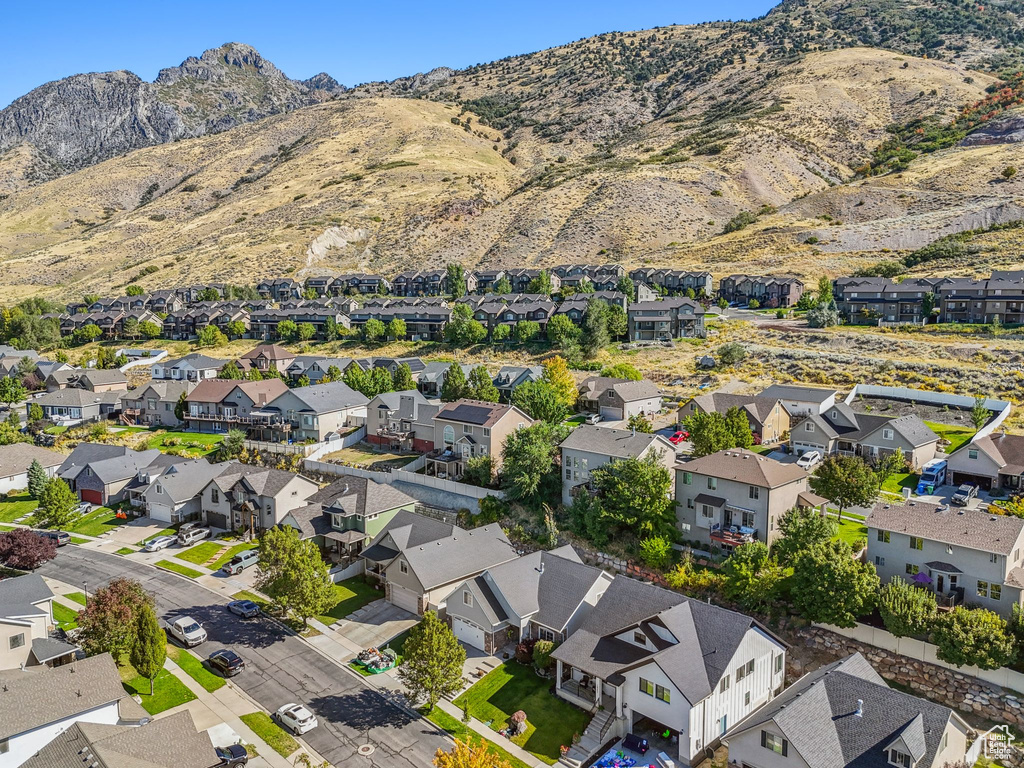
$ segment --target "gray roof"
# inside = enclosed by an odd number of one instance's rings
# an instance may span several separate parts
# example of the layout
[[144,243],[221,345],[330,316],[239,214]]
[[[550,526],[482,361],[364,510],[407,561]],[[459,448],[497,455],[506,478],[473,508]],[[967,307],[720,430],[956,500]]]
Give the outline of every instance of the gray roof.
[[[861,768],[885,768],[888,764],[886,750],[897,738],[903,738],[915,764],[927,766],[932,764],[940,747],[943,734],[950,721],[955,719],[966,731],[967,725],[949,708],[889,687],[859,653],[806,675],[766,705],[736,725],[726,737],[727,741],[740,733],[773,721],[809,768],[838,768],[842,766]],[[862,703],[858,716],[858,702]]]
[[761,397],[771,398],[779,400],[791,400],[804,402],[823,403],[838,392],[834,389],[810,387],[795,385],[774,384],[768,387],[756,396]]
[[659,435],[583,424],[575,428],[560,445],[561,448],[588,452],[610,457],[623,459],[639,456],[653,446],[657,449],[663,449],[673,456],[676,450],[665,438]]
[[704,412],[725,414],[731,407],[739,407],[755,418],[755,422],[762,424],[780,399],[755,395],[743,395],[720,392],[709,393],[691,398]]
[[130,698],[121,683],[120,676],[111,656],[105,653],[53,668],[42,666],[0,672],[0,708],[5,714],[0,720],[0,739],[8,738],[104,705]]
[[1008,555],[1012,552],[1024,528],[1024,519],[1008,515],[997,515],[976,509],[954,508],[912,500],[907,500],[897,504],[877,503],[864,522],[867,527],[904,534],[942,543],[993,553]]
[[1007,474],[1024,474],[1024,435],[1011,435],[1004,433],[995,433],[984,437],[976,439],[957,450],[954,455],[973,449],[978,449],[993,459],[1001,471]]
[[163,454],[157,449],[151,449],[143,451],[136,451],[128,449],[125,454],[90,462],[88,467],[99,480],[106,484],[131,478],[140,470],[149,466]]
[[154,363],[154,365],[159,365],[165,368],[172,368],[181,367],[186,365],[198,370],[215,368],[219,369],[223,367],[227,361],[219,359],[215,359],[199,353],[191,353],[180,358],[172,360],[165,360]]
[[120,393],[120,399],[122,403],[130,400],[144,400],[148,392],[152,391],[160,402],[172,402],[176,404],[182,392],[189,393],[197,386],[195,382],[185,380],[159,379],[154,379],[144,386],[139,388]]
[[9,606],[29,606],[35,603],[52,598],[53,594],[41,576],[34,574],[27,574],[17,577],[0,580],[0,614]]
[[[366,396],[350,388],[342,381],[296,388],[289,392],[307,406],[309,410],[319,414],[329,413],[365,405],[370,401]],[[280,397],[286,397],[287,393],[283,393]],[[269,404],[273,406],[274,400]]]
[[124,446],[111,445],[96,443],[83,442],[78,444],[65,459],[58,469],[58,475],[65,479],[73,479],[88,465],[93,462],[125,455],[130,449]]
[[830,439],[840,438],[847,441],[861,442],[884,428],[891,429],[915,448],[939,441],[938,435],[934,432],[916,415],[908,415],[895,418],[881,415],[857,413],[850,406],[841,403],[829,408],[824,414],[811,414],[808,418]]
[[396,391],[380,394],[375,397],[370,403],[375,408],[379,408],[382,406],[388,411],[399,411],[399,415],[405,418],[415,418],[416,412],[405,413],[400,410],[404,398],[410,398],[414,408],[416,408],[420,405],[426,405],[431,403],[417,388],[412,390]]
[[517,555],[499,525],[491,524],[469,531],[459,530],[449,537],[417,546],[403,547],[402,553],[425,591],[463,579],[497,565],[514,559]]
[[773,488],[801,480],[806,481],[808,476],[806,472],[795,464],[781,462],[745,449],[733,448],[677,464],[676,468],[683,471],[768,488]]
[[[94,392],[89,390],[76,388],[66,388],[43,394],[33,401],[41,406],[60,406],[83,407],[101,404],[116,404],[120,401],[121,392]],[[58,376],[64,372],[58,372]]]
[[613,389],[624,402],[632,402],[645,399],[660,397],[660,392],[656,384],[649,380],[636,381],[606,377],[594,376],[584,380],[580,386],[580,391],[585,394],[591,399],[596,399],[609,389]]
[[205,457],[189,461],[177,462],[165,468],[154,481],[159,483],[163,492],[175,503],[183,503],[200,494],[210,481],[228,468],[223,464],[211,464]]
[[342,511],[359,516],[376,514],[403,506],[415,504],[415,499],[390,485],[359,477],[352,476],[337,480],[310,497],[309,502],[322,504],[326,510]]
[[88,369],[82,373],[80,379],[84,381],[88,381],[94,385],[103,385],[127,383],[127,378],[125,374],[117,369]]
[[55,638],[45,637],[38,637],[32,639],[32,654],[37,663],[41,664],[75,653],[80,650],[79,646],[64,642]]
[[64,462],[64,456],[57,452],[30,444],[20,443],[19,444],[5,445],[0,446],[0,478],[6,478],[21,474],[27,471],[33,460],[38,460],[44,468],[58,467]]
[[116,725],[82,722],[75,723],[23,764],[22,768],[82,768],[89,765],[98,768],[208,768],[216,758],[210,738],[205,732],[198,732],[190,712],[184,711],[154,720],[142,726]]

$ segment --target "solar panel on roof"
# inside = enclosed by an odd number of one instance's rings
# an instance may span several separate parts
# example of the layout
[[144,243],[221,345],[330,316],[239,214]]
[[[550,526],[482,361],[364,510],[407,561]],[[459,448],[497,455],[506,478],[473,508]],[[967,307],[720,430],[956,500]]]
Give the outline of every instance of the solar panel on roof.
[[474,424],[484,424],[490,417],[491,413],[491,409],[486,407],[473,405],[460,404],[450,413],[454,419]]

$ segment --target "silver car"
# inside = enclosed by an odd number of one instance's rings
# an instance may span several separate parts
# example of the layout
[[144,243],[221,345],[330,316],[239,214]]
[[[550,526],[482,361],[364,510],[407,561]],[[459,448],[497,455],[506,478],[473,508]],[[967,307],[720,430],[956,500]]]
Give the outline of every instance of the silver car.
[[144,551],[149,552],[157,552],[170,546],[176,542],[176,536],[164,535],[162,536],[158,536],[147,542],[144,548]]

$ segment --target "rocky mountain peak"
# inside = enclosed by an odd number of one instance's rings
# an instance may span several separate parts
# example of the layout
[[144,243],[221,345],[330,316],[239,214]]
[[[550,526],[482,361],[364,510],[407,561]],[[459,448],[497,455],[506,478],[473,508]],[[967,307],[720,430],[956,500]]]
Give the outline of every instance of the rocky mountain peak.
[[301,82],[309,89],[324,91],[330,93],[340,93],[344,92],[348,89],[339,83],[336,79],[323,71]]
[[179,66],[162,69],[154,83],[159,86],[172,84],[186,78],[193,78],[206,81],[221,79],[231,74],[249,74],[277,80],[288,80],[285,76],[273,63],[266,59],[254,48],[246,44],[231,42],[216,48],[208,49],[199,57],[188,57]]

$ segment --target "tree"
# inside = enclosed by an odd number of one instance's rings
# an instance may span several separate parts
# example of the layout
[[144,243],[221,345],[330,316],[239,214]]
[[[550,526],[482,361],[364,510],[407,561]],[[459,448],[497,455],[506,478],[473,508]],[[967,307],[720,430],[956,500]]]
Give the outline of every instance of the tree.
[[600,376],[610,378],[623,379],[633,381],[639,381],[643,379],[643,375],[636,367],[629,363],[624,362],[612,366],[606,367],[600,371]]
[[500,395],[490,375],[485,367],[481,365],[472,369],[468,380],[468,384],[470,391],[469,397],[478,400],[495,403],[499,401]]
[[40,505],[35,514],[36,524],[43,528],[59,528],[67,526],[77,515],[78,499],[64,480],[59,478],[52,478],[46,485],[38,500]]
[[[975,400],[974,404],[970,412],[970,417],[976,431],[980,430],[989,420],[991,413],[986,405],[987,399],[983,396],[977,396]],[[3,400],[2,394],[0,400]]]
[[108,652],[118,664],[135,645],[138,629],[138,617],[144,606],[152,607],[152,599],[144,590],[138,581],[120,577],[111,581],[107,586],[98,588],[89,596],[87,606],[78,616],[78,623],[81,630],[81,645],[89,656]]
[[815,492],[835,503],[838,508],[838,520],[842,522],[842,513],[849,506],[868,506],[874,503],[878,490],[878,483],[875,474],[862,458],[855,456],[829,455],[820,463],[810,480],[811,487]]
[[511,403],[525,412],[532,418],[553,424],[560,423],[568,416],[568,410],[552,386],[546,381],[541,380],[534,382],[528,382],[521,385],[514,390],[511,399]]
[[196,343],[198,347],[218,347],[226,345],[228,341],[227,337],[220,329],[213,325],[208,325],[199,332]]
[[213,287],[207,287],[200,292],[198,300],[206,302],[217,301],[221,298],[219,291]]
[[548,322],[546,328],[546,335],[551,345],[562,350],[567,350],[572,348],[576,345],[581,333],[581,329],[573,323],[566,314],[555,314]]
[[722,566],[723,588],[726,597],[739,603],[748,610],[762,610],[768,607],[777,596],[784,576],[784,570],[770,557],[768,547],[765,543],[756,540],[736,548]]
[[615,289],[625,295],[627,301],[634,301],[636,288],[634,281],[627,275],[623,275],[618,281]]
[[135,639],[130,652],[130,663],[139,674],[150,681],[150,695],[154,694],[154,679],[163,667],[166,658],[167,638],[159,623],[156,613],[148,603],[143,603],[138,609],[136,617]]
[[958,605],[951,611],[939,615],[933,625],[931,640],[937,647],[937,658],[957,666],[975,665],[982,669],[995,669],[1012,664],[1016,660],[1017,652],[1006,622],[997,614],[987,609],[969,609]]
[[161,326],[154,322],[146,320],[148,321],[142,321],[139,325],[139,331],[143,338],[152,340],[160,337],[162,333],[162,329]]
[[363,394],[372,399],[378,395],[392,391],[392,377],[386,368],[380,367],[376,367],[367,373],[367,391]]
[[386,335],[395,340],[400,340],[405,339],[407,332],[407,328],[405,320],[399,317],[395,317],[387,323],[386,330]]
[[217,457],[219,461],[227,461],[238,457],[244,448],[244,443],[247,437],[244,431],[236,429],[230,429],[221,444],[217,452]]
[[73,337],[78,343],[87,343],[95,341],[102,335],[102,330],[96,325],[91,323],[74,330]]
[[296,335],[299,341],[307,341],[311,339],[315,336],[316,332],[315,326],[312,323],[304,322],[297,325]]
[[45,538],[26,528],[19,528],[0,534],[0,562],[9,567],[20,570],[33,570],[43,563],[53,559],[56,555],[56,543],[53,539]]
[[132,339],[136,338],[139,333],[139,321],[133,317],[126,317],[122,323],[122,336]]
[[822,275],[818,280],[817,285],[817,304],[823,304],[827,305],[833,302],[833,285],[830,279],[826,276]]
[[42,420],[45,416],[42,407],[37,403],[34,402],[29,405],[28,414],[28,418],[29,422],[37,422]]
[[342,334],[343,326],[339,326],[335,318],[330,316],[325,319],[323,331],[324,340],[329,341],[336,341]]
[[607,321],[607,326],[608,334],[614,338],[620,338],[628,333],[628,317],[626,312],[619,304],[613,304],[608,306]]
[[[503,343],[508,341],[512,335],[512,327],[507,324],[500,324],[495,326],[491,334],[492,341],[496,343]],[[539,331],[539,324],[538,326],[538,333]]]
[[[370,389],[370,382],[367,373],[358,364],[351,364],[345,371],[342,380],[348,387],[365,395]],[[332,376],[330,368],[328,370],[328,376]]]
[[592,298],[588,301],[583,320],[583,328],[581,338],[581,346],[584,353],[589,357],[594,357],[603,347],[607,346],[610,340],[608,332],[608,304],[599,299]]
[[1001,173],[1002,178],[1006,181],[1008,181],[1015,177],[1017,173],[1017,168],[1011,165],[1004,168]]
[[718,348],[717,352],[720,363],[725,366],[734,366],[746,359],[747,353],[743,346],[735,342],[731,342],[722,345]]
[[829,518],[813,509],[795,507],[786,511],[779,519],[778,524],[781,535],[774,543],[772,553],[780,563],[787,566],[791,565],[798,554],[816,545],[825,544],[834,537],[836,525]]
[[568,428],[563,425],[537,422],[530,426],[516,430],[506,437],[503,447],[503,461],[501,484],[510,500],[529,500],[537,505],[560,492],[560,468],[557,463],[558,445],[568,433]]
[[244,336],[247,331],[245,324],[240,320],[233,320],[226,324],[225,329],[228,336],[232,338],[240,338]]
[[144,295],[144,290],[141,286],[135,285],[130,285],[125,288],[125,295],[131,297]]
[[416,389],[416,385],[413,379],[410,367],[408,363],[401,363],[396,369],[392,381],[392,391],[406,391]]
[[734,436],[722,414],[715,412],[696,412],[685,419],[684,425],[690,434],[690,440],[693,450],[693,456],[698,457],[705,456],[734,447]]
[[463,740],[455,738],[455,746],[448,753],[439,747],[432,762],[436,768],[512,768],[511,764],[503,758],[491,754],[486,743],[481,741],[474,746],[469,739]]
[[552,387],[559,399],[570,412],[575,407],[578,396],[578,391],[575,380],[570,372],[566,361],[559,355],[542,362],[543,372],[541,380],[546,382]]
[[572,530],[578,535],[588,539],[597,546],[603,546],[609,539],[609,527],[605,517],[604,509],[600,499],[583,489],[584,492],[578,493],[574,498],[569,510],[569,517]]
[[491,456],[478,456],[467,459],[462,477],[462,481],[468,484],[483,487],[487,487],[491,485],[493,478],[493,460]]
[[365,341],[372,343],[384,338],[386,334],[386,327],[384,323],[378,319],[374,318],[370,318],[365,323],[363,327],[363,337]]
[[[343,380],[343,375],[340,369],[335,365],[330,365],[327,370],[326,375],[321,379],[321,383],[328,383]],[[358,366],[349,366],[352,367],[358,368]]]
[[12,376],[6,376],[0,379],[0,401],[10,406],[23,400],[27,395],[27,391],[19,379]]
[[551,654],[555,647],[554,642],[549,640],[538,640],[534,645],[532,658],[534,666],[538,669],[543,670],[548,668],[551,664]]
[[453,299],[458,299],[466,294],[466,280],[464,270],[461,264],[455,263],[449,263],[446,267],[448,286]]
[[33,459],[27,472],[27,484],[29,495],[36,500],[40,499],[49,481],[46,471],[37,459]]
[[671,540],[663,536],[651,536],[640,540],[640,555],[645,564],[652,568],[663,569],[668,566],[671,561],[672,555],[672,551]]
[[721,296],[716,303],[719,308],[720,309],[724,310],[728,308],[729,304],[728,300]]
[[725,418],[726,427],[732,437],[733,447],[744,448],[750,448],[753,443],[753,437],[751,428],[745,412],[737,406],[732,406],[726,411]]
[[243,377],[242,373],[237,364],[233,361],[228,361],[217,374],[217,378],[225,380],[241,380]]
[[283,613],[290,610],[300,617],[306,626],[309,617],[321,614],[331,606],[334,598],[333,586],[327,566],[320,553],[320,549],[312,539],[301,540],[297,530],[289,526],[272,528],[265,532],[260,541],[256,581],[257,588],[273,600]]
[[878,486],[881,487],[892,475],[903,472],[907,469],[907,461],[901,448],[897,447],[893,452],[886,455],[878,461],[875,468],[875,472]]
[[179,396],[179,397],[174,406],[174,414],[176,419],[180,422],[184,421],[188,409],[187,398],[188,394],[187,391],[182,391]]
[[671,535],[676,525],[674,502],[670,496],[672,476],[668,469],[662,464],[660,452],[652,451],[642,459],[634,457],[611,462],[591,471],[591,481],[600,494],[607,519],[622,532],[629,531],[639,536]]
[[[514,335],[517,342],[523,344],[527,343],[535,339],[540,333],[540,326],[538,322],[530,320],[524,320],[518,322],[515,327]],[[495,330],[496,333],[499,328],[506,328],[509,326],[498,326]]]
[[[8,445],[32,442],[32,439],[27,435],[21,432],[19,428],[13,426],[8,422],[2,422],[0,425],[0,445]],[[12,412],[11,417],[16,419],[17,415]]]
[[512,286],[507,276],[503,275],[494,285],[494,293],[498,295],[504,295],[512,293]]
[[937,615],[937,605],[933,594],[929,591],[914,585],[895,575],[890,582],[881,589],[878,600],[878,608],[886,629],[896,637],[911,637],[926,634],[930,629]]
[[653,433],[653,426],[643,413],[637,413],[630,416],[627,422],[628,428],[636,432],[648,434]]
[[827,303],[819,300],[806,314],[806,319],[809,326],[815,328],[824,328],[839,325],[841,319],[835,301],[831,300]]
[[472,309],[468,304],[460,303],[453,308],[451,318],[444,331],[445,341],[456,345],[465,346],[482,342],[487,336],[487,328],[473,318]]
[[310,380],[307,374],[303,374],[298,377],[295,383],[296,387],[300,388],[310,386]]
[[935,292],[927,292],[923,294],[921,303],[922,309],[922,314],[926,320],[934,314],[937,306],[937,298]]
[[879,586],[879,580],[873,564],[855,561],[850,546],[842,541],[833,541],[813,546],[797,554],[793,562],[793,574],[791,578],[791,601],[800,614],[809,621],[848,627],[854,626],[858,618],[872,609]]
[[536,277],[531,280],[527,287],[527,293],[536,294],[542,294],[550,296],[553,291],[553,286],[550,274],[547,270],[541,270]]
[[466,658],[466,652],[447,625],[439,620],[435,612],[427,610],[421,623],[411,629],[404,645],[404,662],[399,668],[398,676],[414,701],[425,700],[429,711],[441,697],[452,696],[462,689],[462,673]]
[[452,402],[470,396],[470,387],[461,365],[457,362],[453,362],[448,369],[442,385],[441,394],[441,400],[444,402]]

